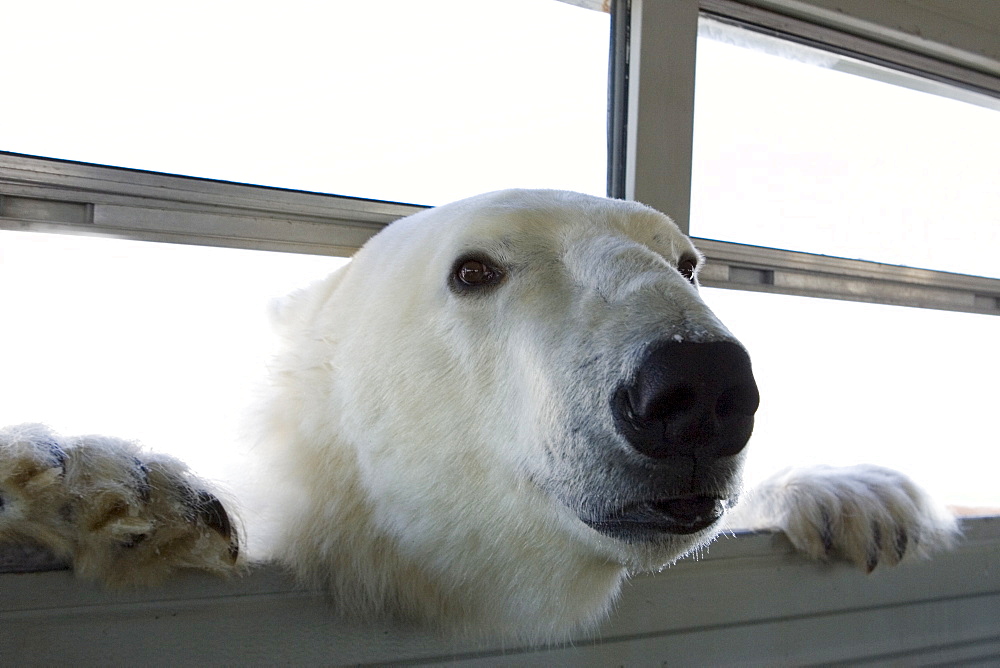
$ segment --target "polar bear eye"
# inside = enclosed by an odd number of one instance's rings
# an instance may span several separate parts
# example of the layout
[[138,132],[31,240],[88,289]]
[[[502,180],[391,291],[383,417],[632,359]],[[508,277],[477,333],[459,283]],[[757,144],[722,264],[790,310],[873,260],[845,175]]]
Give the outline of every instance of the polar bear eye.
[[694,285],[695,282],[695,275],[698,264],[697,258],[692,256],[683,256],[678,263],[678,272]]
[[472,257],[461,258],[455,263],[452,274],[452,285],[460,290],[479,289],[492,286],[500,282],[504,275],[503,271],[484,258]]

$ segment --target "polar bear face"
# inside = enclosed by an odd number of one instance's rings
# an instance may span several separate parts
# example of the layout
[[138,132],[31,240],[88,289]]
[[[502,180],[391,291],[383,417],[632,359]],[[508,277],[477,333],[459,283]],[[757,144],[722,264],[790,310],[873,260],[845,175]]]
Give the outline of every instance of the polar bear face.
[[[742,460],[758,399],[747,354],[697,295],[698,251],[667,217],[641,205],[557,191],[501,191],[436,208],[394,223],[372,239],[337,275],[292,297],[278,312],[289,345],[274,374],[278,398],[271,407],[271,431],[304,495],[287,558],[313,576],[328,566],[342,571],[336,582],[320,575],[326,585],[344,589],[342,542],[357,552],[360,534],[379,536],[380,563],[421,573],[422,598],[442,597],[433,609],[461,609],[461,615],[502,624],[524,624],[525,615],[546,616],[552,636],[604,612],[625,572],[659,568],[715,536],[717,521],[739,493]],[[533,588],[549,592],[548,601],[523,593]]]

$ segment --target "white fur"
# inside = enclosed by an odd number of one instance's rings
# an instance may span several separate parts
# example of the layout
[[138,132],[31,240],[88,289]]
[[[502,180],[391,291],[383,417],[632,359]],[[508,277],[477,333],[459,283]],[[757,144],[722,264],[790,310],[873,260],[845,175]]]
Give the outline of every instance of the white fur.
[[[429,210],[394,223],[371,240],[343,270],[280,303],[274,313],[286,346],[271,368],[271,396],[261,409],[260,440],[275,457],[266,472],[276,483],[272,502],[281,518],[275,556],[292,566],[306,583],[327,588],[338,611],[353,618],[390,617],[459,633],[483,633],[530,641],[558,640],[604,619],[628,573],[657,569],[713,539],[719,527],[638,545],[599,534],[579,519],[588,508],[628,497],[626,476],[614,468],[618,457],[636,467],[637,456],[617,436],[608,411],[608,391],[633,371],[652,340],[735,341],[676,268],[681,257],[697,251],[668,218],[642,205],[556,191],[503,191]],[[869,564],[865,534],[877,525],[883,536],[919,535],[922,549],[945,543],[952,525],[929,507],[902,476],[866,471],[803,473],[757,498],[776,505],[768,512],[744,514],[789,531],[796,543],[811,553],[844,552]],[[459,294],[448,286],[454,260],[472,250],[496,259],[509,271],[503,283],[481,294]],[[736,500],[743,454],[731,457],[717,481],[717,494]],[[806,527],[847,509],[854,518],[811,536]]]
[[842,558],[871,572],[878,564],[894,565],[907,556],[929,557],[933,553],[951,545],[957,533],[956,520],[902,473],[870,464],[839,468],[818,466],[781,471],[762,483],[727,518],[730,527],[782,530],[799,550],[817,559]]
[[112,585],[156,584],[180,569],[198,569],[222,575],[236,574],[242,570],[239,554],[240,537],[237,522],[208,484],[190,473],[183,463],[171,457],[146,451],[135,443],[106,436],[62,437],[42,425],[26,424],[0,429],[0,547],[11,543],[44,550],[57,560],[70,564],[77,575]]

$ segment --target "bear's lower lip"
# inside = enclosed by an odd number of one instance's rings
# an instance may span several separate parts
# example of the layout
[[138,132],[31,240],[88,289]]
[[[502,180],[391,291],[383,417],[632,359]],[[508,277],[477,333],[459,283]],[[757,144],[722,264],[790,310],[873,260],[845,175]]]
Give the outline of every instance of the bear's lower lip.
[[600,533],[629,542],[653,540],[665,534],[687,535],[701,531],[716,523],[723,515],[724,509],[722,500],[712,497],[699,495],[691,495],[667,499],[634,503],[601,517],[591,518],[582,518],[585,523]]

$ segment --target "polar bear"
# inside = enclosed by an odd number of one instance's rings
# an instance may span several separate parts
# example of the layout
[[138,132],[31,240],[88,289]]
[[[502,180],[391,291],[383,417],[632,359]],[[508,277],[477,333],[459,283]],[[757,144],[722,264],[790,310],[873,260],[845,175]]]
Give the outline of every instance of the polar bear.
[[[453,633],[496,636],[530,642],[558,641],[593,628],[606,617],[628,574],[657,570],[714,539],[741,496],[741,469],[759,398],[748,353],[699,297],[697,276],[703,257],[667,216],[636,203],[558,191],[513,190],[490,193],[418,213],[393,223],[369,241],[342,270],[277,304],[274,316],[285,347],[272,364],[268,397],[259,410],[260,451],[273,452],[268,490],[286,489],[286,498],[271,499],[280,530],[273,553],[309,585],[326,588],[338,612],[353,619],[392,618]],[[955,522],[902,475],[879,467],[788,471],[774,478],[734,510],[737,526],[780,527],[801,550],[818,557],[841,556],[867,569],[948,546],[955,534]]]

